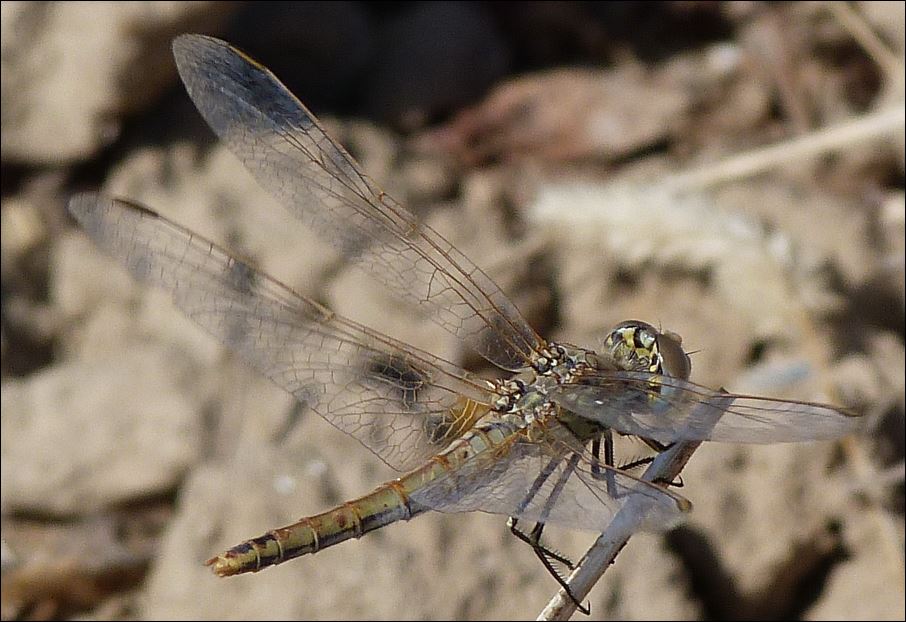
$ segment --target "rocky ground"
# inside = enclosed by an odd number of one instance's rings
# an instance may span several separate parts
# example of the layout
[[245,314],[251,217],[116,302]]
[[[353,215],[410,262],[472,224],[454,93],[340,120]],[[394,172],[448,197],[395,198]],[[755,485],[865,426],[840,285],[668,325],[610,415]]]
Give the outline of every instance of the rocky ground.
[[[693,355],[693,379],[710,387],[841,404],[865,415],[865,433],[836,442],[773,446],[702,445],[684,471],[681,493],[695,504],[687,524],[665,535],[638,534],[590,594],[592,617],[636,619],[904,619],[904,107],[903,3],[675,3],[383,4],[376,10],[354,2],[258,8],[251,3],[2,3],[2,615],[4,619],[306,618],[321,619],[490,619],[535,617],[558,587],[529,550],[510,535],[501,515],[433,513],[255,575],[218,580],[202,561],[239,541],[367,492],[396,475],[375,456],[251,370],[185,319],[163,293],[137,285],[75,227],[64,206],[73,191],[97,188],[138,201],[245,256],[282,281],[341,313],[490,377],[496,372],[446,332],[388,294],[270,199],[202,123],[178,81],[168,44],[180,32],[202,32],[232,41],[273,69],[384,187],[486,270],[543,336],[589,346],[617,321],[635,317],[678,332]],[[579,557],[595,535],[550,528],[551,545]]]

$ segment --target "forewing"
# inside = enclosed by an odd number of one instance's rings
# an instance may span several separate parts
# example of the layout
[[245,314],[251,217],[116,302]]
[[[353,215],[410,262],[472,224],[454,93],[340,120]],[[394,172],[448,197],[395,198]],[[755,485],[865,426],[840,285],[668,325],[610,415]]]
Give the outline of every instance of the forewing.
[[855,414],[840,408],[823,404],[717,392],[685,380],[640,372],[598,371],[582,376],[576,382],[560,385],[550,397],[562,408],[623,433],[641,436],[665,443],[680,441],[716,441],[746,443],[796,442],[835,439],[858,430],[861,419]]
[[597,473],[593,472],[586,455],[555,449],[543,442],[530,442],[521,436],[513,442],[477,455],[451,469],[445,476],[430,483],[411,495],[411,502],[443,512],[481,511],[594,532],[603,532],[619,512],[623,520],[631,520],[634,528],[657,531],[671,527],[692,506],[687,500],[665,489],[634,477],[622,471],[599,464]]
[[349,261],[356,263],[400,297],[418,304],[440,325],[470,345],[489,361],[509,371],[526,367],[533,350],[542,342],[497,285],[481,270],[441,236],[381,191],[342,147],[326,134],[317,120],[271,72],[236,49],[217,39],[196,35],[183,35],[175,39],[173,47],[179,72],[189,94],[206,121],[265,189],[324,239],[335,245]]
[[79,194],[69,202],[70,211],[100,248],[123,263],[138,280],[155,284],[169,291],[178,307],[195,322],[241,356],[249,364],[308,405],[335,426],[357,438],[395,469],[412,469],[461,434],[485,409],[480,404],[489,400],[484,384],[457,366],[343,318],[226,253],[217,246],[141,206],[93,194]]

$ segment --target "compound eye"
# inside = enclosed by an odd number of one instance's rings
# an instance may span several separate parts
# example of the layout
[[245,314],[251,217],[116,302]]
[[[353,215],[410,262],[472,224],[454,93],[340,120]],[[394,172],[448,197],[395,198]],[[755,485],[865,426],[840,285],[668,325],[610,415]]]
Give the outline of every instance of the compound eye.
[[[657,340],[658,332],[651,326],[644,322],[634,320],[619,323],[608,334],[604,341],[604,348],[611,357],[613,362],[617,367],[627,371],[658,373],[661,367],[657,350]],[[653,369],[652,365],[656,366],[657,370]]]
[[614,326],[610,333],[615,333],[628,328],[633,329],[637,329],[637,332],[643,332],[652,334],[656,334],[659,332],[653,326],[643,321],[637,320],[626,320],[628,321],[623,321]]
[[682,348],[682,338],[674,332],[666,331],[661,333],[657,333],[657,343],[662,362],[663,374],[669,376],[685,380],[688,379],[691,373],[691,361],[689,357]]
[[630,320],[618,323],[612,328],[603,341],[604,346],[613,354],[617,354],[621,350],[634,350],[646,348],[645,337],[653,345],[658,332],[654,327],[642,321],[636,320]]

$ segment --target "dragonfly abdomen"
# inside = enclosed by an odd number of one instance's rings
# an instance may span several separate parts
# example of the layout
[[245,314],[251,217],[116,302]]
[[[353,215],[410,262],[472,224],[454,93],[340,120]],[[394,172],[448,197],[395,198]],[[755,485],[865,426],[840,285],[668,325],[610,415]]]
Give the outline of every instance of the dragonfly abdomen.
[[371,493],[320,514],[304,518],[291,525],[272,530],[261,536],[244,542],[207,561],[216,575],[227,576],[256,571],[306,554],[313,553],[401,520],[408,520],[426,511],[428,507],[412,501],[409,497],[459,468],[466,462],[480,455],[491,459],[496,451],[505,443],[513,427],[497,422],[489,425],[480,425],[452,443],[450,447],[432,458],[426,465],[381,486]]
[[261,536],[244,542],[207,561],[207,565],[219,576],[227,576],[259,570],[310,553],[315,553],[325,548],[353,538],[358,538],[371,531],[400,520],[408,520],[425,510],[410,505],[403,480],[395,480],[380,487],[368,495],[345,503],[321,514],[303,518],[291,525],[272,530]]

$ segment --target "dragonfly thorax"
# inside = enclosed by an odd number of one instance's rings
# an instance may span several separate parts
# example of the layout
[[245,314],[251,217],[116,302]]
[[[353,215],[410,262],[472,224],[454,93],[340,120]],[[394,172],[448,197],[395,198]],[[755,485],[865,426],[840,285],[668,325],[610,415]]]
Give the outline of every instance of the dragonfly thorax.
[[533,353],[530,363],[533,370],[540,376],[551,374],[561,375],[575,367],[577,360],[564,346],[555,343],[551,343],[545,347]]
[[553,414],[557,409],[549,398],[550,392],[563,383],[573,379],[589,366],[586,357],[588,352],[579,348],[552,343],[537,352],[537,356],[533,358],[531,368],[514,378],[497,382],[494,390],[499,396],[493,404],[494,410],[503,415],[512,415],[526,425]]

